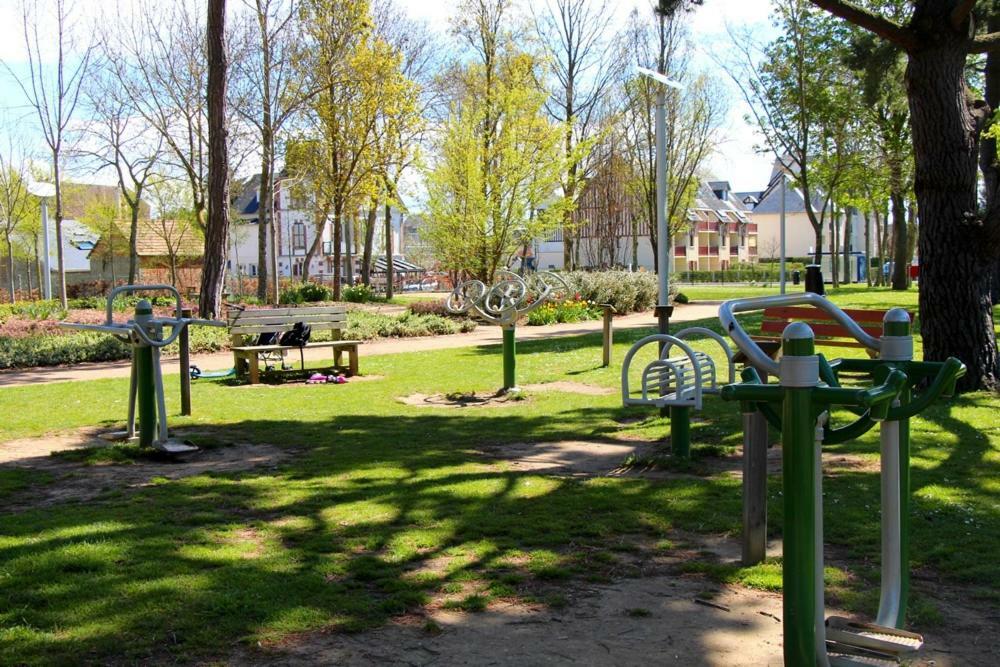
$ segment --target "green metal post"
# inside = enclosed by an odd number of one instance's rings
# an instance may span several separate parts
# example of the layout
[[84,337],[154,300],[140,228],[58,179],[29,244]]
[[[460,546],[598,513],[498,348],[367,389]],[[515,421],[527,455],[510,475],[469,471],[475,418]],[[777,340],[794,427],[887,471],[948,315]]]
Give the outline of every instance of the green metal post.
[[503,327],[503,371],[504,379],[503,390],[506,391],[516,388],[516,357],[515,326]]
[[690,408],[675,406],[670,408],[670,424],[672,454],[676,457],[681,458],[690,458]]
[[[900,598],[895,627],[904,629],[909,587],[909,554],[910,492],[910,419],[904,416],[898,423],[898,443],[900,495],[899,501],[900,523],[900,553],[901,575]],[[899,357],[885,360],[907,362],[912,360],[912,335],[910,318],[904,308],[894,308],[886,313],[883,323],[883,338],[892,337],[909,339],[908,344],[903,345],[897,354],[888,356]],[[898,395],[899,405],[904,406],[910,402],[912,394],[908,385]]]
[[[137,387],[139,430],[139,441],[141,447],[151,447],[155,439],[157,431],[156,422],[156,399],[154,370],[153,365],[154,361],[153,348],[147,345],[140,344],[133,347],[133,353],[136,357]],[[135,312],[135,320],[140,323],[152,317],[152,308],[148,301],[142,300],[137,305]]]
[[[783,334],[783,353],[780,382],[786,393],[783,404],[782,454],[783,460],[782,476],[784,512],[783,533],[783,584],[784,664],[788,667],[813,667],[817,660],[817,643],[817,629],[824,619],[817,614],[820,600],[816,584],[816,572],[819,561],[816,536],[817,526],[818,494],[816,473],[818,451],[815,445],[815,427],[812,393],[818,379],[818,365],[808,363],[815,360],[813,333],[807,325],[799,322],[788,325]],[[815,377],[810,377],[809,367],[815,368]]]

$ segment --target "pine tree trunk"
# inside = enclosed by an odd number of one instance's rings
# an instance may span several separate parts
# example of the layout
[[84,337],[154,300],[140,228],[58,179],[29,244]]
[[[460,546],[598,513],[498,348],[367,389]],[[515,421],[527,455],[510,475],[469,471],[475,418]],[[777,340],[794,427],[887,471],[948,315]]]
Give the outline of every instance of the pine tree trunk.
[[272,204],[273,200],[272,173],[273,156],[272,151],[272,137],[267,127],[269,116],[269,109],[265,105],[265,128],[262,134],[262,157],[258,204],[257,253],[258,257],[257,284],[256,296],[262,303],[268,299],[268,281],[269,277],[268,252],[268,238],[270,226],[272,222]]
[[207,66],[208,70],[207,113],[209,136],[208,203],[208,218],[205,230],[205,242],[199,306],[200,316],[205,317],[214,317],[221,314],[228,246],[229,216],[227,135],[226,120],[227,57],[225,45],[225,0],[209,0],[207,26]]
[[907,227],[903,194],[901,190],[891,193],[893,223],[893,264],[891,276],[892,290],[904,290],[908,288],[908,269],[909,259],[907,255],[908,242],[907,237]]
[[342,237],[342,204],[339,202],[335,204],[333,245],[334,257],[334,276],[333,297],[335,301],[341,301],[342,255],[341,249]]
[[377,215],[378,211],[377,204],[374,200],[369,210],[365,230],[365,234],[362,259],[361,274],[362,283],[370,288],[371,265],[374,242],[374,234],[377,223]]
[[[987,211],[996,210],[1000,205],[1000,164],[998,158],[996,140],[992,138],[985,138],[981,141],[979,161],[983,177],[983,189],[985,194]],[[1000,106],[1000,53],[994,51],[987,54],[984,75],[984,98],[990,109],[996,111]],[[997,258],[992,269],[991,300],[994,305],[1000,304],[1000,257]],[[1000,10],[994,1],[987,17],[987,32],[1000,31]]]
[[920,219],[919,253],[921,258],[921,286],[919,300],[924,358],[939,361],[954,355],[965,363],[969,371],[959,386],[964,390],[997,386],[997,353],[990,296],[990,274],[995,261],[993,245],[981,226],[969,224],[969,218],[976,213],[978,134],[987,109],[973,102],[965,83],[966,53],[957,37],[951,37],[911,54],[906,72],[915,157],[915,188]]
[[394,276],[392,235],[391,206],[386,203],[384,211],[385,242],[386,264],[386,299],[393,299]]

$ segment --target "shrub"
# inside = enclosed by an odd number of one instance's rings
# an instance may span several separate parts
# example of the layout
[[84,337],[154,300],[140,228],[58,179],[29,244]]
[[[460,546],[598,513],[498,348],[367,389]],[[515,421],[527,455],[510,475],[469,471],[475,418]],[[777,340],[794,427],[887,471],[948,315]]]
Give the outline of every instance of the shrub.
[[449,334],[472,331],[477,326],[474,320],[466,319],[447,318],[435,315],[416,315],[408,312],[398,316],[360,311],[350,312],[344,336],[349,339],[358,340],[370,340],[393,337],[410,337]]
[[446,309],[444,300],[418,300],[410,303],[408,307],[411,313],[418,315],[426,315],[431,314],[441,316],[455,316]]
[[686,294],[682,293],[677,293],[673,298],[673,302],[680,304],[685,304],[689,303],[690,299]]
[[657,276],[648,272],[603,271],[599,272],[571,272],[562,275],[581,300],[597,304],[611,304],[619,315],[648,310],[656,303],[658,289]]
[[363,284],[345,287],[342,292],[343,298],[345,301],[357,303],[366,303],[375,300],[376,297],[371,287]]
[[285,304],[298,304],[331,301],[333,298],[333,293],[331,289],[323,285],[309,282],[291,284],[282,289],[279,298],[280,303]]

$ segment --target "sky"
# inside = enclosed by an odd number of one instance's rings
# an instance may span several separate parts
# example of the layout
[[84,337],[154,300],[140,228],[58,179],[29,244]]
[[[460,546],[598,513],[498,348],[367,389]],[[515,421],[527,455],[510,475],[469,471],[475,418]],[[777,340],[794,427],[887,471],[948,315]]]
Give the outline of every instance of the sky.
[[[717,80],[728,93],[730,110],[717,153],[710,160],[707,170],[714,178],[728,180],[736,191],[764,189],[770,172],[771,157],[755,153],[754,146],[759,140],[753,128],[743,120],[748,110],[728,75],[711,56],[722,57],[732,48],[726,25],[750,29],[758,41],[766,41],[775,33],[769,22],[770,0],[704,0],[704,4],[685,16],[696,49],[691,66]],[[26,59],[18,0],[0,0],[0,59],[17,71],[22,69]],[[457,3],[444,0],[396,0],[413,18],[425,20],[431,29],[440,32],[444,40]],[[30,116],[31,110],[27,108],[21,91],[4,70],[0,67],[0,119],[8,123],[29,122],[20,119]],[[115,11],[119,0],[77,0],[75,8],[80,14],[80,25],[89,23],[105,11]],[[617,22],[622,24],[634,5],[643,12],[649,11],[646,0],[611,0]],[[522,0],[522,4],[532,2],[541,5],[545,0]],[[47,0],[38,0],[39,5],[44,5]],[[155,0],[170,2],[179,0]]]

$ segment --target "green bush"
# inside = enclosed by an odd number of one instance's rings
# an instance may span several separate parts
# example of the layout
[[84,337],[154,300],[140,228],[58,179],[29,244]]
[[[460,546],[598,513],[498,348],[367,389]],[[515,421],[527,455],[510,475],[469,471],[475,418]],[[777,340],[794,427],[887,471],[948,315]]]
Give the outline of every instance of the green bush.
[[358,285],[348,286],[343,289],[342,294],[345,301],[357,303],[368,303],[377,299],[371,287],[363,284]]
[[410,312],[417,315],[425,315],[430,314],[442,316],[455,316],[446,309],[444,300],[421,300],[411,302],[408,306]]
[[682,304],[686,304],[690,302],[689,298],[686,294],[678,292],[673,298],[674,303]]
[[344,334],[345,338],[355,340],[370,340],[394,337],[409,337],[450,334],[472,331],[476,326],[475,320],[467,319],[448,318],[435,315],[419,315],[407,313],[398,316],[360,311],[349,313],[347,327]]
[[[773,282],[777,281],[779,276],[779,263],[762,260],[755,264],[738,264],[724,271],[693,270],[678,270],[672,276],[672,280],[689,283]],[[804,264],[800,262],[786,262],[786,273],[790,281],[792,271],[797,270],[804,274]]]
[[323,285],[309,282],[291,284],[282,289],[279,298],[280,303],[285,304],[296,304],[333,301],[333,293],[331,289]]
[[579,299],[596,304],[611,304],[618,314],[645,311],[655,305],[658,292],[657,275],[647,272],[601,271],[599,272],[573,272],[562,274]]

